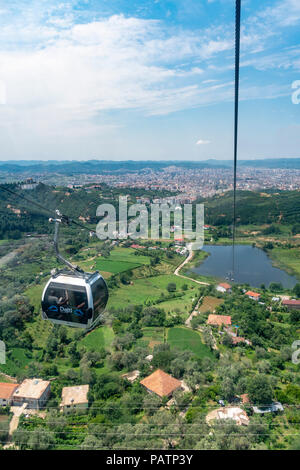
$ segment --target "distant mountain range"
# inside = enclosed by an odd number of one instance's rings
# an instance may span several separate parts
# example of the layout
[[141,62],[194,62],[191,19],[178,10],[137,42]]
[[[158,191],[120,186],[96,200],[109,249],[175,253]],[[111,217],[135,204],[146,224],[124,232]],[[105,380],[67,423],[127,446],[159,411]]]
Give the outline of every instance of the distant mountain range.
[[[131,171],[142,171],[146,169],[150,169],[158,171],[168,167],[179,167],[192,169],[211,168],[231,168],[234,163],[230,160],[219,160],[211,159],[204,161],[134,161],[133,160],[123,161],[94,160],[82,161],[58,161],[54,160],[48,161],[27,160],[15,161],[6,161],[0,162],[0,171],[11,173],[27,173],[31,175],[45,173],[56,173],[68,175],[77,174],[107,172],[118,172],[123,173]],[[237,163],[241,167],[265,168],[274,169],[300,169],[300,158],[280,158],[278,159],[269,159],[241,160]]]

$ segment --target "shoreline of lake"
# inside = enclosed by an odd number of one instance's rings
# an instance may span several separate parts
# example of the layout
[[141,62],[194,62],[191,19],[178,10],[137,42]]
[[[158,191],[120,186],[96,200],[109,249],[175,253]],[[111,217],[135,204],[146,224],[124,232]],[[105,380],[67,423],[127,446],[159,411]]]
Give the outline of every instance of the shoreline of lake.
[[[240,284],[248,284],[254,287],[259,287],[264,283],[267,287],[271,282],[280,283],[285,289],[292,289],[299,280],[296,272],[291,275],[289,267],[275,265],[274,261],[269,253],[256,246],[245,244],[240,244],[235,246],[236,270],[236,282]],[[225,245],[212,244],[203,246],[202,252],[208,253],[202,260],[197,260],[189,267],[188,272],[198,276],[219,280],[226,280],[230,281],[230,271],[232,271],[232,249],[231,245]]]

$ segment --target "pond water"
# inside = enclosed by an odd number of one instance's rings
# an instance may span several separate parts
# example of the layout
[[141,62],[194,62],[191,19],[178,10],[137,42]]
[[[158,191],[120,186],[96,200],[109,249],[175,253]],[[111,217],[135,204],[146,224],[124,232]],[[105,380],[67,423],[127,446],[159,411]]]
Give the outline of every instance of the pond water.
[[[290,275],[283,270],[273,266],[271,260],[263,250],[249,245],[235,245],[235,282],[240,284],[247,283],[254,287],[260,287],[263,283],[267,288],[271,282],[281,283],[284,288],[292,288],[298,281],[296,277]],[[210,254],[201,264],[191,269],[191,271],[204,276],[212,276],[224,280],[228,277],[228,273],[232,270],[232,246],[205,245],[202,249]],[[230,281],[230,274],[228,280]]]

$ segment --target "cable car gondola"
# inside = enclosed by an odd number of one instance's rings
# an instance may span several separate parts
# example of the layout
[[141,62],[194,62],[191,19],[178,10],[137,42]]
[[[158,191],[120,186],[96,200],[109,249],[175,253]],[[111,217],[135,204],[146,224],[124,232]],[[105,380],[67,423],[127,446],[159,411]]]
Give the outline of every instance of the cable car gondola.
[[95,327],[99,322],[108,300],[108,289],[105,281],[99,272],[91,273],[87,273],[63,258],[59,251],[58,247],[59,225],[63,223],[69,224],[68,218],[56,211],[59,218],[49,220],[55,222],[55,231],[54,242],[57,258],[62,261],[67,265],[68,269],[63,269],[53,273],[43,292],[42,299],[42,318],[56,324],[82,328],[89,330]]

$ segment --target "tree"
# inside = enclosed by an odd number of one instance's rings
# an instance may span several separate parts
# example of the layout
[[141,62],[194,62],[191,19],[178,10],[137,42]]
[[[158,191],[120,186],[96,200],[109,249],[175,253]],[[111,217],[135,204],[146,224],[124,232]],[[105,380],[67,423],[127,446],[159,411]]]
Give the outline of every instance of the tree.
[[104,446],[102,441],[95,436],[91,435],[86,436],[86,437],[81,445],[81,450],[96,450],[103,449]]
[[61,415],[60,412],[59,412],[55,410],[51,410],[48,415],[47,418],[47,427],[48,425],[50,431],[57,433],[59,438],[61,438],[65,437],[66,433],[67,420],[65,416]]
[[258,405],[268,405],[272,403],[273,395],[273,391],[269,379],[266,375],[262,374],[258,374],[252,378],[249,382],[248,391],[249,397],[251,402]]
[[294,286],[293,291],[293,295],[294,293],[296,297],[299,298],[300,298],[300,283],[298,283]]
[[80,355],[77,349],[76,343],[74,342],[73,342],[70,347],[68,352],[70,357],[72,366],[74,367],[78,365],[80,359]]
[[160,408],[161,404],[161,400],[157,395],[151,394],[150,396],[150,394],[146,396],[143,401],[143,410],[144,408],[146,414],[150,416],[152,415]]
[[199,325],[203,323],[204,322],[204,318],[201,316],[193,316],[190,322],[190,324],[192,328],[193,329],[197,329]]
[[222,396],[227,400],[231,402],[235,395],[235,382],[230,377],[226,377],[222,382],[221,386],[221,390]]
[[292,231],[291,229],[293,235],[296,235],[300,233],[300,224],[295,224],[294,226],[293,224]]
[[269,361],[265,360],[262,360],[258,362],[257,367],[259,372],[263,374],[269,373],[271,369],[271,365]]
[[282,290],[283,288],[281,283],[277,282],[274,282],[270,283],[269,287],[270,291],[272,291],[277,292]]
[[167,285],[167,289],[169,293],[175,292],[177,287],[176,288],[176,284],[173,282],[172,282]]
[[167,350],[163,351],[161,351],[154,355],[152,362],[152,366],[155,368],[168,369],[173,358],[174,357],[171,351]]
[[36,428],[36,429],[30,432],[30,436],[28,442],[28,447],[32,449],[33,450],[47,450],[54,446],[55,442],[53,432],[47,430],[43,428]]
[[3,443],[5,443],[7,441],[9,428],[8,423],[8,419],[7,421],[1,422],[0,423],[0,444]]
[[233,340],[231,335],[229,335],[226,331],[223,336],[222,343],[224,345],[228,347],[231,347],[233,344]]
[[214,339],[211,328],[207,326],[203,328],[203,339],[205,344],[211,349],[213,349],[214,345]]

